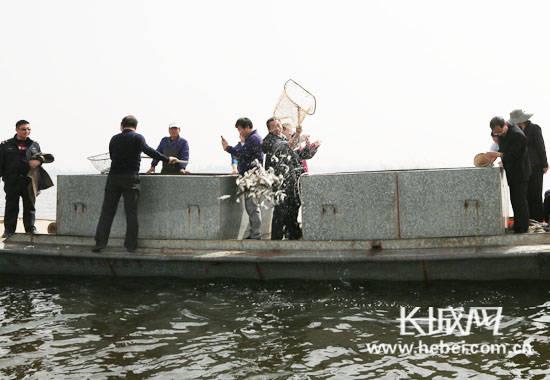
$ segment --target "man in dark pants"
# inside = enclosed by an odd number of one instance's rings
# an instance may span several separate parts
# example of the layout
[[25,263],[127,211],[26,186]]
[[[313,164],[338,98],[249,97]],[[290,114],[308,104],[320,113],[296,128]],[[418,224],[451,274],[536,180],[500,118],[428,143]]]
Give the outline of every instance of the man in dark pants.
[[544,193],[543,212],[543,220],[548,223],[550,223],[550,190],[548,190]]
[[[167,156],[174,156],[183,162],[172,164],[163,164],[162,169],[160,174],[165,175],[189,174],[186,169],[189,158],[189,146],[187,140],[180,136],[180,128],[174,124],[169,124],[169,136],[162,138],[158,147],[157,151]],[[147,173],[150,174],[154,173],[159,160],[155,159],[151,162],[151,166]]]
[[143,136],[135,132],[138,122],[136,118],[130,115],[123,118],[121,124],[121,133],[112,137],[109,146],[109,151],[112,162],[107,179],[103,204],[95,236],[96,245],[92,248],[92,252],[99,252],[107,246],[112,223],[117,209],[119,200],[122,194],[124,201],[124,206],[126,215],[127,227],[124,245],[128,252],[133,252],[137,249],[138,227],[138,216],[137,212],[139,195],[139,180],[140,156],[142,152],[153,158],[166,162],[174,163],[178,160],[174,157],[167,157],[147,145]]
[[9,237],[15,233],[19,211],[19,198],[21,198],[23,203],[23,223],[26,232],[32,234],[36,232],[35,223],[35,200],[31,193],[31,180],[27,175],[30,169],[35,168],[41,165],[40,160],[30,159],[35,155],[42,152],[38,143],[30,139],[31,128],[29,122],[25,120],[19,120],[16,124],[16,135],[12,138],[1,143],[0,146],[0,175],[4,181],[4,189],[6,195],[3,238]]
[[[241,142],[234,146],[230,146],[225,138],[221,136],[222,149],[238,159],[238,172],[242,177],[248,171],[253,169],[256,165],[256,161],[261,165],[263,162],[264,156],[262,150],[262,139],[258,133],[253,127],[252,121],[246,117],[237,119],[235,125],[239,134]],[[249,217],[250,230],[247,239],[261,239],[261,223],[262,223],[260,206],[255,199],[245,194],[244,199],[245,209]]]
[[285,193],[286,197],[283,202],[274,206],[271,228],[271,240],[280,240],[286,237],[291,240],[296,240],[302,238],[302,232],[298,222],[298,214],[301,203],[298,188],[298,181],[300,176],[304,171],[300,157],[289,145],[287,140],[282,134],[282,129],[280,121],[275,118],[269,118],[266,123],[269,133],[264,139],[262,147],[266,156],[265,169],[272,167],[277,175],[282,174],[284,178],[283,189]]
[[487,152],[488,157],[494,160],[498,157],[501,157],[506,174],[507,180],[510,190],[510,197],[514,215],[514,233],[523,233],[528,232],[529,222],[529,211],[527,201],[527,189],[529,178],[531,173],[527,145],[527,140],[525,135],[521,129],[514,125],[506,122],[502,117],[494,117],[490,122],[490,127],[494,135],[499,136],[499,152]]
[[301,174],[303,174],[303,169],[300,158],[289,146],[287,140],[283,140],[276,143],[274,147],[273,156],[279,159],[278,164],[275,165],[275,174],[279,175],[282,174],[284,178],[283,189],[285,193],[286,197],[281,203],[274,206],[271,230],[271,240],[280,240],[284,237],[290,240],[299,240],[302,236],[302,231],[298,222],[298,215],[301,204],[298,187],[298,181]]
[[526,113],[520,109],[510,112],[510,123],[514,124],[520,128],[526,136],[529,159],[531,167],[531,173],[528,184],[527,196],[530,218],[542,222],[543,220],[543,205],[542,201],[543,175],[548,171],[548,165],[544,141],[541,129],[538,125],[534,124],[529,120],[533,114]]

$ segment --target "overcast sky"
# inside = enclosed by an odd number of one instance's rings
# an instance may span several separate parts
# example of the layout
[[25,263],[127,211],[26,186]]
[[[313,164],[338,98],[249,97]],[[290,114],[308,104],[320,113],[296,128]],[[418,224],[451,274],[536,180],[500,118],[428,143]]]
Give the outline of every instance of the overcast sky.
[[487,150],[491,143],[488,124],[492,115],[506,115],[516,107],[536,114],[532,120],[541,125],[546,140],[550,142],[550,49],[548,43],[550,6],[544,1],[258,1],[77,1],[73,0],[27,1],[0,0],[0,121],[3,138],[12,137],[16,120],[24,118],[32,122],[32,137],[40,142],[44,151],[56,155],[55,171],[94,171],[85,157],[106,152],[110,137],[118,131],[120,120],[126,114],[135,114],[140,122],[138,129],[152,146],[156,146],[172,121],[178,121],[190,145],[190,170],[197,172],[229,167],[229,156],[220,149],[220,134],[233,143],[238,142],[234,122],[240,116],[249,116],[262,135],[266,134],[265,120],[270,117],[287,78],[294,78],[317,97],[317,112],[305,120],[303,129],[323,142],[318,154],[309,164],[313,171],[470,166],[475,153]]

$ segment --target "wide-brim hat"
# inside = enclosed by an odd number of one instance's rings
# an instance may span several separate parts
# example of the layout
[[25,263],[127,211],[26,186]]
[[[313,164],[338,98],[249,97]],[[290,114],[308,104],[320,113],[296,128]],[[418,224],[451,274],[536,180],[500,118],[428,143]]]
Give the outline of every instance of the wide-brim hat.
[[526,113],[522,110],[520,109],[516,109],[511,112],[510,113],[510,119],[509,121],[513,124],[523,123],[530,119],[533,115],[532,113]]
[[474,160],[474,166],[477,167],[489,167],[493,165],[493,160],[492,160],[484,153],[479,153],[475,155]]

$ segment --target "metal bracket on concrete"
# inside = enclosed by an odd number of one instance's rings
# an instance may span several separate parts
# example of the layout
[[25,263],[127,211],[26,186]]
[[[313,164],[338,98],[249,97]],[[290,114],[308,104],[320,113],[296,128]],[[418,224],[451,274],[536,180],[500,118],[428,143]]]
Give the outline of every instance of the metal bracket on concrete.
[[82,202],[74,202],[73,205],[75,213],[85,213],[87,208],[86,204]]

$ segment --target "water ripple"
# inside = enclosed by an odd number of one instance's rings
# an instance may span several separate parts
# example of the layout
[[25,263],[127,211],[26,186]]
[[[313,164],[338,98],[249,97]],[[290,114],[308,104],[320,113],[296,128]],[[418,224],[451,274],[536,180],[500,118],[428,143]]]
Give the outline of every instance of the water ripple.
[[[550,285],[537,283],[495,284],[463,283],[409,284],[288,282],[284,283],[230,282],[186,282],[174,280],[128,280],[17,278],[6,277],[0,280],[0,377],[9,379],[30,378],[92,378],[103,379],[117,377],[148,378],[254,379],[465,378],[542,378],[550,376],[550,366],[546,360],[550,355]],[[502,306],[504,315],[501,327],[502,335],[494,337],[490,331],[481,330],[469,336],[436,336],[423,339],[428,345],[444,339],[446,343],[522,343],[529,339],[536,353],[532,355],[488,355],[371,353],[367,348],[372,343],[415,343],[415,338],[400,335],[397,320],[400,306],[443,307]]]

